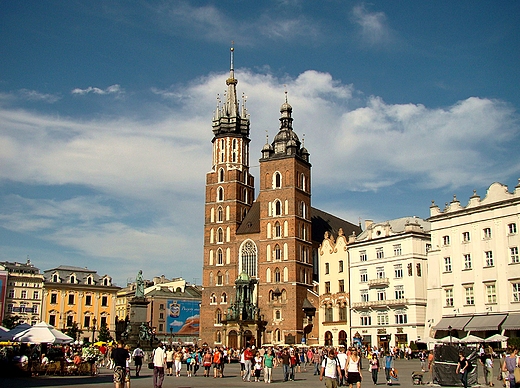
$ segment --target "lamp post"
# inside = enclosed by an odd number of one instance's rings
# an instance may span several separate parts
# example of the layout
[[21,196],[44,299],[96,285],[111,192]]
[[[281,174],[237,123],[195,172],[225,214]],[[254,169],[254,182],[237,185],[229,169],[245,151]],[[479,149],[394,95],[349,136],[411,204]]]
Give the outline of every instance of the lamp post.
[[450,341],[450,346],[452,346],[452,326],[450,325],[448,326]]
[[169,329],[170,331],[170,343],[173,343],[173,328],[171,325]]
[[97,320],[96,318],[93,318],[92,335],[92,343],[94,343],[95,335],[96,326]]

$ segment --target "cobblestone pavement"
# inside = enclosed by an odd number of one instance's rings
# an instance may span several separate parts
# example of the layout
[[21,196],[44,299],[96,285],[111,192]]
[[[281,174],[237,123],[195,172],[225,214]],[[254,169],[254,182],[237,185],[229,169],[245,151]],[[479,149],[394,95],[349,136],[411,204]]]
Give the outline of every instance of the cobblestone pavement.
[[[92,377],[75,376],[71,377],[49,376],[26,378],[0,378],[0,388],[54,387],[96,388],[100,387],[104,388],[113,387],[111,370],[101,369],[100,375]],[[249,383],[241,381],[239,364],[233,363],[226,366],[224,373],[224,378],[203,377],[200,369],[197,376],[189,378],[185,376],[185,368],[181,377],[166,376],[162,388],[196,388],[209,387],[214,388],[251,387],[268,385],[262,381]],[[309,367],[306,372],[303,367],[301,372],[296,374],[296,381],[283,382],[282,371],[279,367],[274,369],[272,385],[287,387],[321,387],[325,384],[319,381],[318,376],[313,375],[313,368]],[[392,385],[407,388],[418,387],[413,385],[411,376],[413,371],[420,371],[420,362],[416,360],[395,360],[395,366],[399,374],[399,380]],[[153,388],[152,371],[147,369],[143,369],[140,377],[131,377],[131,388]],[[364,368],[362,387],[374,387],[371,378],[370,372]],[[383,369],[379,373],[378,386],[386,386]],[[423,382],[426,388],[429,379],[429,374],[425,373]],[[502,388],[502,382],[495,380],[495,387]],[[479,382],[483,383],[483,377],[479,376]],[[499,367],[495,366],[495,377]]]

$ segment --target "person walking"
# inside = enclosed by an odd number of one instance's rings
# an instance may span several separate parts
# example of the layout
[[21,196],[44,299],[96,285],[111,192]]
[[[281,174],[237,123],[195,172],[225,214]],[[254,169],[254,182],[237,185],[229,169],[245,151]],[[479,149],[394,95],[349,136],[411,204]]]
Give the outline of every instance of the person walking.
[[502,366],[502,372],[508,372],[507,379],[510,388],[515,388],[517,383],[515,379],[514,372],[515,368],[519,366],[517,357],[518,353],[518,349],[516,347],[512,347],[508,349],[509,356],[505,358],[504,362]]
[[337,355],[336,356],[339,361],[340,365],[341,373],[339,377],[339,386],[343,386],[347,384],[346,379],[347,381],[346,374],[346,366],[348,358],[347,354],[345,352],[345,347],[341,346]]
[[384,365],[385,371],[385,377],[388,385],[391,385],[392,383],[391,379],[390,374],[392,368],[393,358],[389,351],[386,351],[385,356],[385,367]]
[[264,374],[264,382],[267,383],[271,383],[272,375],[272,370],[274,366],[275,360],[275,358],[271,349],[270,347],[265,354],[263,358]]
[[378,377],[378,373],[380,368],[379,361],[378,357],[376,353],[373,353],[369,363],[370,365],[372,380],[375,386],[376,384],[377,386]]
[[494,364],[493,360],[493,356],[491,352],[487,351],[486,352],[487,356],[485,360],[485,367],[487,372],[488,384],[489,386],[493,387],[494,385],[493,381],[494,377],[493,368]]
[[140,377],[139,376],[142,366],[142,364],[144,356],[144,351],[140,348],[139,343],[138,345],[134,350],[132,355],[136,369],[136,377]]
[[325,378],[325,386],[328,388],[337,388],[338,384],[337,380],[341,372],[341,371],[338,359],[335,356],[334,350],[330,349],[325,356],[325,353],[323,359],[321,366],[320,376],[319,378],[322,382]]
[[244,373],[243,380],[249,382],[251,381],[251,372],[253,357],[254,357],[250,347],[249,344],[244,351]]
[[353,348],[347,360],[346,368],[347,378],[348,383],[350,388],[353,388],[354,384],[358,388],[361,386],[362,376],[360,364],[360,357],[357,348]]
[[318,349],[313,349],[313,351],[312,362],[313,362],[315,367],[314,374],[315,375],[319,375],[320,373],[321,356],[320,355]]
[[459,360],[457,365],[456,372],[459,376],[459,378],[462,383],[464,388],[468,388],[468,376],[470,364],[469,362],[462,351],[460,351],[459,354]]
[[164,380],[166,361],[166,355],[161,343],[159,343],[158,347],[154,350],[153,355],[153,362],[154,366],[153,375],[153,382],[154,388],[161,388]]
[[284,380],[283,379],[284,382],[289,380],[290,370],[290,356],[287,349],[288,348],[283,349],[279,356],[280,362],[282,365]]
[[128,350],[124,348],[124,344],[122,340],[120,340],[117,345],[117,347],[111,351],[111,360],[114,366],[114,375],[113,379],[115,388],[123,388],[126,378],[126,369],[127,361],[130,357]]

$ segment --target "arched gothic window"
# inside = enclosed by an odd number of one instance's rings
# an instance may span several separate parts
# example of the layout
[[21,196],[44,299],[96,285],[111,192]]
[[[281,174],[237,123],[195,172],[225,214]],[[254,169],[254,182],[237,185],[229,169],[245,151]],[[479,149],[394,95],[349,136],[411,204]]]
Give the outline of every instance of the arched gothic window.
[[220,169],[219,170],[219,182],[223,182],[225,177],[224,169],[222,168]]
[[281,260],[281,249],[279,245],[277,244],[274,249],[274,259],[277,260]]
[[227,295],[226,293],[222,293],[221,298],[221,303],[227,303]]
[[219,228],[217,231],[217,242],[219,243],[223,243],[224,241],[224,233],[222,228]]
[[279,216],[282,215],[282,206],[281,201],[277,200],[275,202],[275,216]]
[[281,178],[282,180],[281,174],[279,172],[275,172],[274,177],[274,183],[273,181],[274,188],[281,188],[282,183],[281,182]]
[[210,304],[215,304],[216,302],[216,296],[213,292],[210,297]]
[[223,222],[223,211],[222,207],[218,207],[217,212],[217,221],[219,222]]
[[275,271],[274,276],[274,280],[277,284],[278,283],[281,281],[281,274],[279,268],[276,268]]
[[222,320],[222,311],[219,309],[217,309],[215,315],[215,323],[217,324],[221,324]]
[[219,265],[223,265],[223,253],[222,249],[219,248],[217,252],[217,260],[216,264]]
[[252,240],[248,240],[243,243],[240,250],[240,254],[241,272],[246,272],[249,276],[253,277],[257,277],[257,248]]
[[224,189],[221,187],[219,187],[218,190],[218,194],[217,201],[224,201]]
[[277,221],[275,224],[274,230],[275,228],[275,234],[274,232],[275,237],[281,237],[281,226],[279,222]]

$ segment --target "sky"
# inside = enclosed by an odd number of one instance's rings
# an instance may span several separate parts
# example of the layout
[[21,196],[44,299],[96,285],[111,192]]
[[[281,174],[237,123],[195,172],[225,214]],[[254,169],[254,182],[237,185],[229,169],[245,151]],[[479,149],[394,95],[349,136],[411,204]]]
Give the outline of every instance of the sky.
[[216,1],[79,0],[17,1],[0,0],[0,261],[30,261],[42,271],[62,265],[85,267],[111,276],[119,287],[134,279],[140,268],[149,280],[155,276],[178,277],[200,284],[202,271],[205,175],[211,168],[212,118],[218,94],[223,95],[230,65],[230,48],[233,43],[238,95],[245,94],[251,122],[251,172],[258,181],[260,150],[276,136],[285,90],[293,109],[294,129],[310,153],[312,168],[312,205],[356,224],[369,219],[378,222],[408,216],[428,217],[432,199],[442,207],[456,195],[464,206],[474,191],[483,198],[492,182],[501,182],[513,191],[520,177],[520,92],[520,1],[369,1],[328,0]]

